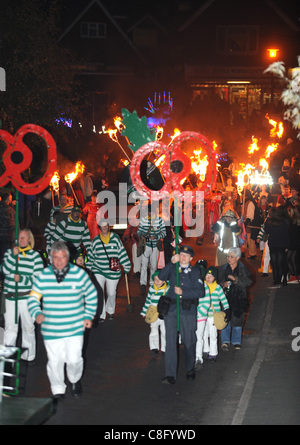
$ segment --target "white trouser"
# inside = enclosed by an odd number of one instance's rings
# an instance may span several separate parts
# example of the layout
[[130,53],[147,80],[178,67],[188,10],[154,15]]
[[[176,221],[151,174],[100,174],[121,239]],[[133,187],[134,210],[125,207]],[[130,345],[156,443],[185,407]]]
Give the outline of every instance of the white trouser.
[[158,318],[155,322],[150,324],[150,329],[149,342],[150,350],[156,349],[159,350],[159,332],[160,330],[161,338],[161,352],[165,352],[166,343],[165,332],[165,325],[164,320],[162,320]]
[[116,299],[116,295],[117,287],[119,280],[112,280],[107,278],[100,274],[95,274],[95,276],[100,286],[102,287],[103,293],[105,295],[105,284],[106,286],[106,292],[107,298],[105,302],[105,297],[103,299],[103,310],[101,316],[100,314],[100,318],[105,319],[106,317],[106,311],[109,315],[113,315],[115,313]]
[[196,352],[196,361],[201,361],[199,362],[203,363],[203,358],[204,338],[204,332],[206,324],[206,319],[199,321],[197,323],[196,337],[197,335]]
[[[22,347],[27,349],[22,353],[21,358],[24,360],[31,361],[35,359],[36,353],[36,347],[35,328],[34,323],[28,311],[27,303],[27,299],[19,300],[17,309],[18,311],[18,320],[21,319],[22,335]],[[5,319],[4,345],[8,346],[16,346],[16,342],[18,333],[18,323],[19,322],[15,323],[15,302],[10,300],[6,299],[6,311],[4,315]]]
[[132,246],[132,256],[133,268],[133,272],[136,273],[140,272],[141,268],[141,256],[139,257],[137,257],[137,245],[135,242]]
[[263,269],[263,273],[264,273],[268,274],[270,261],[270,251],[268,243],[268,240],[265,244],[264,251]]
[[143,285],[147,285],[147,275],[148,265],[150,261],[150,285],[154,284],[153,283],[152,276],[156,270],[157,269],[158,257],[159,252],[157,248],[153,248],[148,246],[147,245],[144,252],[141,256],[141,269],[140,284]]
[[48,359],[47,368],[47,373],[50,383],[51,390],[53,395],[58,394],[64,394],[66,390],[64,367],[66,363],[66,367],[67,376],[71,384],[72,383],[76,383],[81,379],[83,371],[83,360],[82,356],[83,340],[83,335],[75,336],[52,340],[44,340],[46,350]]
[[218,355],[217,334],[217,330],[213,323],[214,322],[214,318],[212,317],[208,317],[206,325],[204,332],[204,353],[209,353],[210,356],[216,356]]

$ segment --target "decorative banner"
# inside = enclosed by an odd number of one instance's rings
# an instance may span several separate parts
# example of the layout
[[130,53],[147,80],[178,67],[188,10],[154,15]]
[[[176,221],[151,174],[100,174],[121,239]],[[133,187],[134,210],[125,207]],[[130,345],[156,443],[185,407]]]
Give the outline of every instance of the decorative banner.
[[[217,166],[216,155],[212,143],[205,137],[199,133],[186,131],[181,133],[172,141],[171,145],[167,146],[160,141],[150,142],[144,145],[137,150],[132,160],[130,168],[130,173],[133,185],[140,194],[151,199],[158,200],[173,192],[178,196],[183,197],[185,191],[181,183],[191,172],[191,161],[189,157],[180,150],[181,144],[186,141],[195,140],[206,153],[209,163],[205,179],[200,189],[189,191],[189,195],[195,197],[195,192],[199,191],[203,191],[205,196],[210,192],[217,179]],[[150,190],[141,179],[141,174],[140,170],[141,164],[145,156],[156,150],[160,152],[160,155],[165,155],[165,159],[161,171],[165,181],[164,186],[158,191]]]
[[[4,130],[0,130],[0,139],[5,143],[7,148],[3,154],[3,162],[6,170],[0,178],[0,186],[3,186],[10,181],[17,190],[27,195],[34,195],[40,193],[48,186],[53,175],[56,169],[56,143],[50,134],[42,127],[32,124],[26,124],[20,128],[14,136]],[[47,167],[43,176],[37,181],[33,183],[29,183],[24,180],[21,175],[23,173],[30,167],[32,161],[33,155],[30,149],[23,141],[24,136],[29,133],[33,133],[38,135],[44,140],[47,150]]]

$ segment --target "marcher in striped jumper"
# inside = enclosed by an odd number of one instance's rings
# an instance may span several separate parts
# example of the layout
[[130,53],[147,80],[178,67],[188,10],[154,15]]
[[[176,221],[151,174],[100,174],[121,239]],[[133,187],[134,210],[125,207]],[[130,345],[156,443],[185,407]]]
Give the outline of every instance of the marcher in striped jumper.
[[52,240],[52,236],[54,232],[56,227],[61,221],[66,219],[70,214],[73,207],[68,202],[68,198],[66,193],[61,193],[59,199],[60,203],[52,208],[50,212],[49,221],[45,228],[44,235],[46,239],[47,247],[46,245],[46,250],[49,255],[51,247]]
[[99,221],[100,234],[93,239],[92,246],[86,267],[90,269],[94,274],[99,284],[102,288],[104,293],[106,288],[107,300],[103,302],[103,310],[99,322],[105,321],[107,311],[108,315],[108,319],[113,320],[115,311],[117,287],[121,276],[121,267],[114,268],[111,264],[111,259],[118,259],[121,266],[123,266],[125,275],[129,273],[131,268],[131,263],[124,247],[119,237],[116,233],[110,232],[110,227],[107,219],[103,219]]
[[141,257],[141,266],[140,283],[141,291],[142,295],[146,295],[147,276],[148,266],[150,262],[150,285],[153,285],[152,276],[157,268],[158,259],[159,253],[157,246],[157,242],[162,239],[166,237],[166,229],[165,224],[162,218],[156,215],[156,213],[152,210],[150,205],[148,208],[148,215],[141,218],[137,233],[140,238],[146,238],[146,247],[144,252]]
[[57,225],[54,232],[52,236],[51,243],[58,241],[62,241],[66,243],[69,249],[70,253],[70,263],[77,259],[81,252],[81,245],[82,243],[87,252],[87,255],[89,255],[91,248],[91,241],[87,223],[81,219],[80,214],[81,210],[80,207],[73,207],[71,213],[65,221],[63,220]]
[[40,325],[48,358],[47,372],[54,398],[59,399],[63,398],[66,390],[64,371],[65,363],[68,377],[71,384],[71,390],[74,397],[80,396],[82,391],[80,381],[83,370],[83,360],[82,353],[84,334],[84,330],[92,327],[92,323],[97,307],[97,292],[87,273],[81,268],[76,265],[69,263],[69,250],[64,242],[56,242],[52,245],[51,252],[53,264],[43,270],[34,280],[28,303],[28,308],[32,318]]
[[[28,229],[20,230],[18,241],[19,246],[9,250],[6,252],[2,266],[2,271],[4,275],[4,295],[6,299],[5,326],[4,343],[8,346],[15,346],[18,333],[18,320],[21,319],[22,333],[22,347],[27,349],[22,353],[21,358],[33,363],[36,355],[36,343],[34,323],[28,311],[27,302],[32,286],[33,278],[43,271],[44,265],[41,257],[38,252],[33,250],[34,244],[34,238],[32,232]],[[16,314],[15,310],[17,310],[17,323],[16,320]]]
[[215,361],[218,354],[217,334],[217,330],[214,324],[213,312],[212,305],[216,313],[222,311],[221,304],[222,304],[224,312],[229,316],[229,305],[225,295],[221,286],[217,283],[218,273],[218,269],[215,267],[209,267],[206,272],[205,283],[205,292],[206,296],[209,296],[210,300],[208,312],[208,316],[204,333],[204,350],[203,348],[204,357],[206,357],[211,361]]
[[[151,305],[156,307],[159,301],[160,297],[166,295],[169,288],[168,284],[164,281],[160,280],[158,276],[160,270],[158,270],[152,275],[153,285],[149,287],[148,294],[144,305],[140,314],[145,318],[148,309]],[[156,321],[150,324],[150,331],[149,340],[150,352],[153,357],[158,357],[159,348],[159,331],[161,335],[161,351],[165,352],[166,343],[165,334],[165,327],[164,320],[159,317]]]

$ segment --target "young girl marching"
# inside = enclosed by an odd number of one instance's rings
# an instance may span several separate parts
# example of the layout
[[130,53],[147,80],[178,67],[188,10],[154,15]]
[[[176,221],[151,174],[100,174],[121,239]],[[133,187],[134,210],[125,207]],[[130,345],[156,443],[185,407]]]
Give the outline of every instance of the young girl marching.
[[221,304],[223,309],[226,314],[229,313],[229,305],[225,295],[221,286],[217,282],[218,272],[217,268],[212,266],[208,268],[206,272],[205,283],[205,296],[209,298],[207,320],[204,332],[204,339],[203,337],[204,345],[203,349],[204,357],[211,361],[215,361],[218,354],[217,335],[217,330],[214,324],[213,311],[213,307],[216,313],[222,311]]
[[[158,275],[160,270],[157,270],[152,276],[153,284],[149,288],[147,297],[143,308],[141,314],[145,319],[147,311],[150,306],[154,306],[156,307],[159,301],[160,297],[166,295],[169,288],[167,283],[159,279]],[[161,351],[165,352],[166,341],[165,336],[165,327],[164,320],[158,317],[156,321],[150,323],[150,331],[149,340],[150,352],[151,356],[156,357],[158,356],[159,348],[159,331],[161,338]]]

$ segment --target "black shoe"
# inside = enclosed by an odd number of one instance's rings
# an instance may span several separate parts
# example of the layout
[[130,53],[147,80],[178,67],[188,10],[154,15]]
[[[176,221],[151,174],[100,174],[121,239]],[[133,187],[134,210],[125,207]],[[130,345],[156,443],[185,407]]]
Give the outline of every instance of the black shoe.
[[159,357],[158,356],[158,349],[153,349],[151,350],[150,351],[150,355],[155,358]]
[[61,401],[65,399],[65,394],[54,394],[52,397],[54,401]]
[[186,375],[187,380],[195,380],[196,375],[195,370],[196,369],[193,369],[189,371]]
[[73,397],[75,398],[79,398],[82,394],[82,389],[80,381],[71,384],[71,392]]
[[176,380],[175,379],[174,377],[168,376],[164,378],[161,383],[164,384],[170,385],[174,385]]

